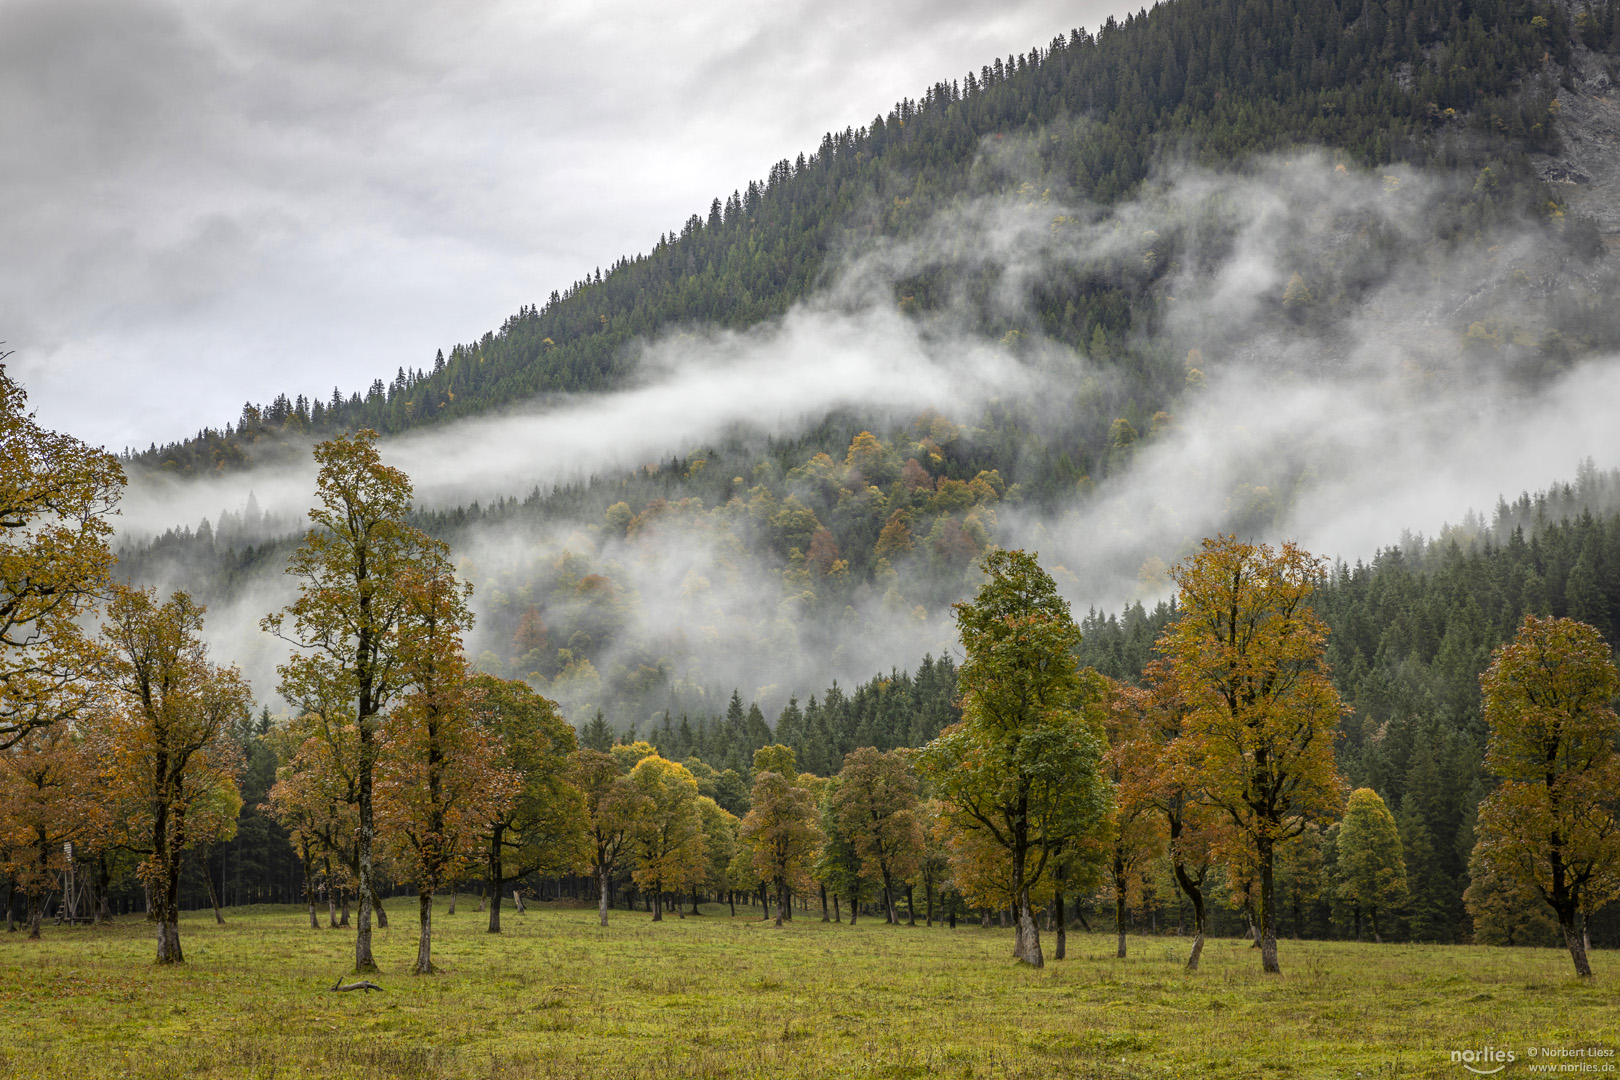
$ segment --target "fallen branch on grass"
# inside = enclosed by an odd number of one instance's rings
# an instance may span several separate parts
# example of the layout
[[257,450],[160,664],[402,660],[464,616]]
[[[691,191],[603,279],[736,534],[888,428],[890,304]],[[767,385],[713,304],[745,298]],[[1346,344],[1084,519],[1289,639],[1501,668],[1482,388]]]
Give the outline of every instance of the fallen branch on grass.
[[363,980],[348,984],[343,984],[341,978],[331,987],[329,992],[346,992],[358,990],[369,991],[382,991],[384,988],[370,981]]

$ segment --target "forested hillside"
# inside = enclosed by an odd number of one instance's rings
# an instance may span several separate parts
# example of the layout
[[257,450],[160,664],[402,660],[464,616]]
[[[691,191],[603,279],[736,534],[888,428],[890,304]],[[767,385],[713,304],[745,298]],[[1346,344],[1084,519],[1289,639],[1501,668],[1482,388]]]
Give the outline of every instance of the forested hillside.
[[[771,319],[835,277],[853,251],[878,239],[904,240],[925,232],[938,215],[980,195],[1018,192],[1059,205],[1110,204],[1137,193],[1144,180],[1173,160],[1230,168],[1256,152],[1300,146],[1327,146],[1352,166],[1375,167],[1397,162],[1437,169],[1464,181],[1427,222],[1437,240],[1461,239],[1508,219],[1557,220],[1560,241],[1589,254],[1597,243],[1590,223],[1562,221],[1557,195],[1535,179],[1527,155],[1557,146],[1553,101],[1575,48],[1607,51],[1616,42],[1620,5],[1492,0],[1460,4],[1428,0],[1307,0],[1285,5],[1260,0],[1178,1],[1087,32],[1080,29],[932,87],[865,124],[827,135],[815,150],[781,162],[658,240],[651,250],[614,261],[509,318],[499,329],[376,382],[364,393],[287,393],[268,405],[247,405],[236,423],[136,455],[140,463],[191,475],[301,451],[310,435],[365,426],[389,434],[510,406],[547,392],[609,389],[635,367],[638,343],[685,326],[746,327]],[[998,338],[1010,332],[1044,335],[1116,366],[1149,414],[1171,403],[1182,373],[1147,346],[1172,253],[1150,244],[1138,263],[1082,269],[1042,283],[1034,299],[1034,323],[1011,319],[985,300],[998,284],[998,269],[946,260],[890,283],[893,302],[920,319],[948,307],[965,308],[976,331]]]

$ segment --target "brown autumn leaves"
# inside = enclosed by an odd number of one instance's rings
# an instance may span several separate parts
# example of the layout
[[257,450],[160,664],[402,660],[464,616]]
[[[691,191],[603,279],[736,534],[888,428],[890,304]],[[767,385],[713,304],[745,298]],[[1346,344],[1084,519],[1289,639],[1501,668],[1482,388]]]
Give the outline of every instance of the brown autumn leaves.
[[[791,916],[793,895],[820,889],[822,903],[880,901],[887,920],[899,921],[897,894],[921,884],[929,901],[946,884],[975,906],[1013,909],[1017,958],[1043,965],[1037,910],[1055,916],[1061,960],[1066,897],[1109,894],[1122,924],[1148,864],[1164,858],[1193,908],[1196,934],[1187,966],[1196,969],[1203,940],[1206,883],[1218,872],[1250,913],[1264,970],[1278,971],[1275,869],[1298,839],[1341,813],[1347,795],[1333,753],[1343,707],[1323,661],[1327,631],[1309,603],[1324,566],[1301,550],[1213,538],[1173,572],[1180,611],[1138,687],[1112,683],[1075,662],[1078,632],[1050,577],[1023,551],[990,552],[978,596],[956,607],[966,658],[960,672],[963,720],[919,752],[854,751],[836,778],[800,775],[784,746],[757,753],[750,811],[741,821],[699,793],[692,773],[640,743],[582,750],[554,705],[523,685],[472,674],[461,645],[472,618],[445,545],[409,526],[410,480],[381,462],[371,432],[321,443],[313,525],[287,568],[301,582],[298,600],[263,623],[294,646],[278,688],[294,715],[275,735],[284,762],[270,807],[289,827],[306,869],[336,861],[360,897],[355,968],[375,971],[370,940],[378,860],[418,886],[420,935],[414,972],[430,973],[433,892],[473,873],[500,887],[521,875],[590,869],[598,881],[603,924],[615,873],[625,868],[657,906],[696,892],[774,900],[778,926]],[[200,636],[204,611],[181,592],[166,600],[113,582],[108,523],[124,479],[115,458],[35,424],[20,389],[0,375],[0,858],[28,899],[32,930],[67,858],[132,852],[149,895],[161,962],[181,961],[176,893],[182,851],[235,829],[239,751],[253,697],[239,671],[210,662]],[[1482,677],[1494,788],[1480,808],[1478,858],[1491,874],[1543,899],[1559,918],[1578,974],[1591,974],[1577,921],[1620,893],[1620,758],[1615,753],[1617,679],[1609,648],[1590,626],[1532,615]]]

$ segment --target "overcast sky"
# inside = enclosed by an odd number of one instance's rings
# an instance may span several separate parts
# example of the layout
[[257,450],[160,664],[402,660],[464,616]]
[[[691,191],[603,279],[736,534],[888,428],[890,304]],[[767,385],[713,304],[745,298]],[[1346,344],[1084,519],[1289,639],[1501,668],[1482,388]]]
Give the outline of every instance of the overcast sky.
[[0,337],[43,422],[113,448],[169,440],[235,419],[244,400],[355,389],[497,327],[505,316],[621,255],[647,250],[659,235],[782,159],[814,148],[824,130],[859,124],[929,85],[1127,9],[1113,0],[846,0],[680,3],[652,0],[424,3],[186,0],[0,0],[0,202]]

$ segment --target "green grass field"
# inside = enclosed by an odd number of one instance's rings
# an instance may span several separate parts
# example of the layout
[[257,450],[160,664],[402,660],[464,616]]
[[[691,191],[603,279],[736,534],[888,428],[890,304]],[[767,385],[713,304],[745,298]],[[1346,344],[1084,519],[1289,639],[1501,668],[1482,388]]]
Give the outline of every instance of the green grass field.
[[[615,911],[604,933],[592,911],[533,905],[526,917],[506,912],[504,935],[487,935],[475,904],[463,899],[459,915],[436,915],[436,977],[405,975],[415,947],[414,903],[392,902],[393,927],[375,938],[385,993],[325,992],[353,963],[350,930],[310,930],[300,908],[237,909],[220,928],[205,911],[182,920],[185,966],[157,969],[150,926],[136,916],[99,928],[46,927],[44,941],[0,934],[7,1037],[0,1044],[0,1073],[7,1076],[276,1078],[589,1077],[1467,1077],[1448,1053],[1490,1044],[1519,1054],[1502,1076],[1528,1075],[1527,1046],[1620,1050],[1620,956],[1597,952],[1593,985],[1579,986],[1559,951],[1284,941],[1282,977],[1264,977],[1247,942],[1213,940],[1197,976],[1180,969],[1186,942],[1172,937],[1131,938],[1131,958],[1116,960],[1111,934],[1070,935],[1070,959],[1035,972],[1010,961],[1011,931],[821,924],[818,911],[781,930],[715,906],[703,917],[652,923],[646,914]],[[1614,1068],[1620,1057],[1588,1059]]]

